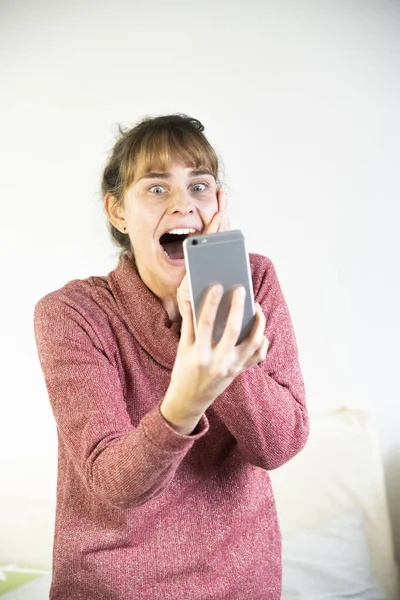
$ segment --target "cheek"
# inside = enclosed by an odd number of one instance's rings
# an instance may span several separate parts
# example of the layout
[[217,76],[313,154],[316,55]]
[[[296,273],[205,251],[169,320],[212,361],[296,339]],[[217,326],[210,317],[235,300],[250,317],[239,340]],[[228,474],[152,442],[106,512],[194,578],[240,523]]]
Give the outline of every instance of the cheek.
[[137,257],[141,256],[149,256],[154,245],[154,233],[160,219],[159,210],[147,206],[137,204],[128,208],[127,213],[127,219],[129,223],[130,238],[134,252]]
[[131,229],[135,231],[139,234],[149,230],[153,227],[154,229],[154,224],[157,219],[157,216],[153,210],[147,206],[143,206],[136,204],[127,209],[127,218],[131,225]]
[[200,208],[200,211],[203,217],[209,222],[218,210],[218,201],[216,196],[211,198],[202,204]]

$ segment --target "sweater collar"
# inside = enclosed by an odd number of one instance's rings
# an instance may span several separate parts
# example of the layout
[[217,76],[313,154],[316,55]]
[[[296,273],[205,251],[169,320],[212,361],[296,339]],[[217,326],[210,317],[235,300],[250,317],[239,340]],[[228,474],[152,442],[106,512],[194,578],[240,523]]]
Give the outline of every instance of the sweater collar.
[[125,253],[120,259],[117,268],[110,273],[110,279],[115,299],[126,325],[143,349],[157,362],[168,369],[172,369],[175,361],[180,335],[180,326],[176,323],[172,323],[167,312],[158,298],[153,294],[140,277],[133,260]]

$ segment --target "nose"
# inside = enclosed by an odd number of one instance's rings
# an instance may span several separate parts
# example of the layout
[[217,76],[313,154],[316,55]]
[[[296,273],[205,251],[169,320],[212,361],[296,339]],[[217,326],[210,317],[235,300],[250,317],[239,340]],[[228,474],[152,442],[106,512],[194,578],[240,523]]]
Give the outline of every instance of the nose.
[[185,214],[189,214],[194,212],[195,208],[193,199],[189,193],[185,190],[178,190],[175,194],[171,195],[168,211],[171,214],[178,214],[176,213]]

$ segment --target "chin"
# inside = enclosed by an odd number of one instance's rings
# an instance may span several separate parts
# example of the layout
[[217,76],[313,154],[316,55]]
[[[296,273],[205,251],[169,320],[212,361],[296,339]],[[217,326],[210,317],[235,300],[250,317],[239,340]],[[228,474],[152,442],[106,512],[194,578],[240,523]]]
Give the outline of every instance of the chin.
[[185,267],[183,267],[178,270],[175,271],[178,271],[174,273],[167,277],[165,283],[166,283],[168,287],[172,287],[177,289],[180,285],[186,273],[186,271]]

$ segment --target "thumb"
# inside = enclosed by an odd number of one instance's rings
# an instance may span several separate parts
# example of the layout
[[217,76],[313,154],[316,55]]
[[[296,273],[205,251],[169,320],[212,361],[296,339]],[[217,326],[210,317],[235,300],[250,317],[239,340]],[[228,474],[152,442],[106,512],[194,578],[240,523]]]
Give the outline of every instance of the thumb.
[[194,344],[195,338],[193,315],[191,304],[189,300],[184,300],[180,309],[182,317],[181,336],[180,340],[180,344],[184,344],[186,346],[190,346]]
[[187,274],[186,273],[177,291],[177,298],[179,311],[181,315],[182,317],[183,315],[183,306],[186,301],[190,301],[190,294]]

